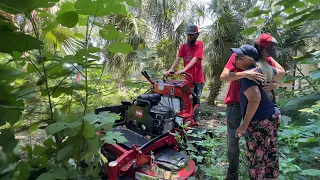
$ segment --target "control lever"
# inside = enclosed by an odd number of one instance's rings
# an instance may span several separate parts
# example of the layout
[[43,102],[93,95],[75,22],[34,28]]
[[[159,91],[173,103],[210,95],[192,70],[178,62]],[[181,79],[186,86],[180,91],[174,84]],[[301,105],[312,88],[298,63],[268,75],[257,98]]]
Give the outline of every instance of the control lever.
[[148,75],[146,71],[141,71],[141,73],[153,86],[155,84],[151,79],[149,75]]

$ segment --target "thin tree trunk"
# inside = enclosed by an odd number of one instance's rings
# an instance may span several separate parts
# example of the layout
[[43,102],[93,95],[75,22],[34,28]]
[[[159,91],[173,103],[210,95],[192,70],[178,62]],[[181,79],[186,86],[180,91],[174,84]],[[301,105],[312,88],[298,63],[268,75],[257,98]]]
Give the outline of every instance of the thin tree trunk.
[[209,86],[209,95],[207,99],[208,104],[213,105],[215,104],[215,101],[220,92],[222,86],[222,82],[218,76],[215,76],[214,80]]

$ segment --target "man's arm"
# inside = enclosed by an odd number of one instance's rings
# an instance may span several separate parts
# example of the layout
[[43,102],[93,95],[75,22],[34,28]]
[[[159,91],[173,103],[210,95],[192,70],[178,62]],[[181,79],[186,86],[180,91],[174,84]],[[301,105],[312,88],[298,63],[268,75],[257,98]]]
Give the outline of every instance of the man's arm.
[[231,72],[228,68],[224,68],[224,69],[220,76],[220,80],[223,81],[233,81],[238,80],[243,78],[247,78],[251,80],[255,80],[264,81],[264,77],[263,74],[254,71],[257,69],[247,70],[249,71],[235,72]]
[[182,58],[178,56],[174,62],[171,67],[168,71],[173,71],[177,66],[180,62]]
[[197,62],[199,58],[195,57],[188,63],[189,64],[185,67],[184,67],[183,71],[187,71],[188,70]]

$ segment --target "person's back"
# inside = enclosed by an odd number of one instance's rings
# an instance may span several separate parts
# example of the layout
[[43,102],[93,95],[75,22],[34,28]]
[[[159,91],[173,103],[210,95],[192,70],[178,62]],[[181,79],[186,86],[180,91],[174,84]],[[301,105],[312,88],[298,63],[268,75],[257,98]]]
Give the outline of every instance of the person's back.
[[248,104],[248,100],[245,94],[244,93],[249,87],[254,86],[258,86],[260,91],[261,99],[258,108],[251,121],[251,122],[258,121],[265,119],[275,114],[280,114],[280,112],[277,107],[275,103],[275,100],[273,94],[273,89],[270,93],[273,95],[271,96],[266,92],[263,90],[263,86],[262,83],[258,84],[255,82],[251,80],[244,78],[240,80],[240,103],[242,115],[243,118],[246,113],[247,105]]

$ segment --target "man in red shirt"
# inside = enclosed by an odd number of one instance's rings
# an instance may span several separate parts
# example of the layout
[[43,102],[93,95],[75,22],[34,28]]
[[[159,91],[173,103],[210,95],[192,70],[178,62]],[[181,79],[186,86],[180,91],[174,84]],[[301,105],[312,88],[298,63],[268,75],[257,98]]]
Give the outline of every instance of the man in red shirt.
[[[179,63],[182,58],[184,63],[184,67],[183,69],[176,72],[175,74],[180,74],[184,72],[186,72],[192,75],[195,82],[194,94],[195,93],[196,94],[196,98],[195,100],[197,104],[200,104],[200,97],[202,92],[204,81],[204,77],[202,67],[202,61],[204,54],[204,46],[202,41],[198,40],[197,39],[199,35],[199,30],[198,26],[194,25],[191,25],[187,27],[186,33],[188,38],[187,37],[187,42],[182,44],[179,50],[177,58],[170,69],[163,74],[168,75],[173,72],[175,68]],[[195,122],[196,120],[197,122],[199,113],[199,108],[197,108],[194,113]]]
[[[239,139],[232,134],[230,130],[236,130],[240,125],[242,119],[240,105],[239,95],[240,87],[239,80],[242,78],[247,78],[251,80],[258,80],[263,82],[264,80],[263,74],[255,72],[255,69],[244,71],[236,67],[235,61],[237,57],[234,52],[229,59],[223,71],[220,76],[220,81],[231,81],[230,84],[229,89],[225,98],[224,103],[227,104],[227,116],[228,138],[228,153],[227,153],[229,165],[226,180],[238,180],[239,154]],[[276,50],[277,42],[270,34],[262,34],[259,38],[255,45],[259,52],[260,58],[266,59],[269,64],[277,69],[277,73],[285,73],[283,67],[273,59],[277,56]],[[265,92],[266,91],[277,88],[275,82],[271,82],[269,83],[265,83],[264,88]]]

